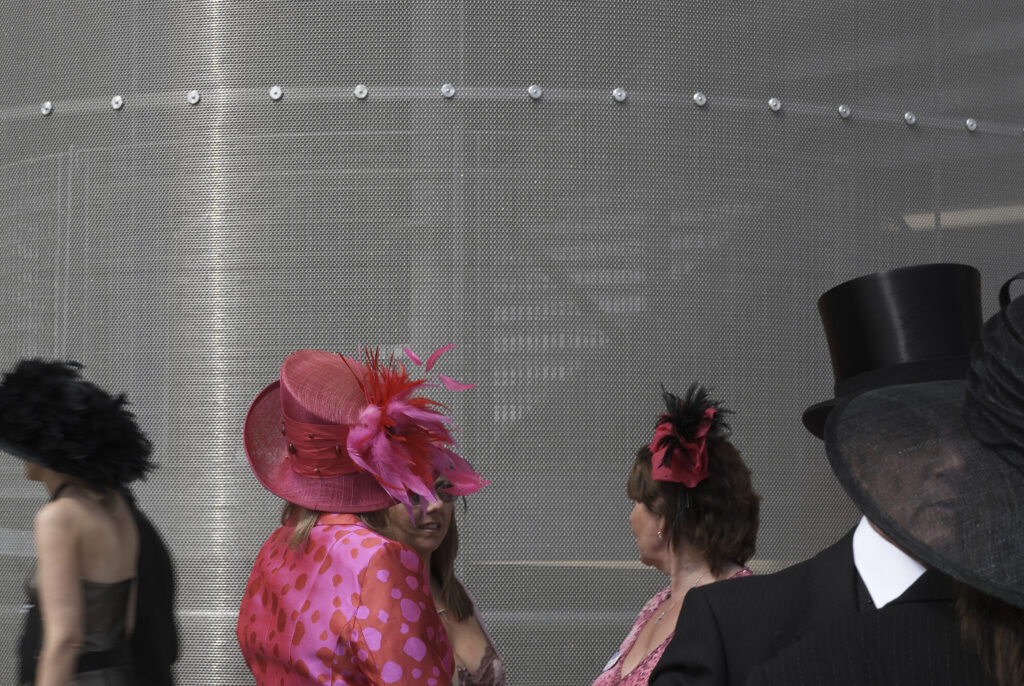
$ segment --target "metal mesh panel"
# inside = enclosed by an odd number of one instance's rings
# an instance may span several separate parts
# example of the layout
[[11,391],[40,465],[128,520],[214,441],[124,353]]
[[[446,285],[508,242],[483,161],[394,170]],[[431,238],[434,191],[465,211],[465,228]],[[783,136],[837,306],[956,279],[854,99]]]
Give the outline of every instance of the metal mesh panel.
[[[458,340],[448,368],[480,388],[452,399],[464,453],[493,481],[459,516],[464,542],[457,570],[480,604],[515,685],[589,682],[617,647],[643,602],[666,582],[658,572],[640,568],[626,519],[625,474],[658,409],[657,382],[681,390],[692,378],[708,382],[734,410],[733,427],[765,502],[756,569],[768,570],[808,556],[843,532],[855,515],[829,472],[819,444],[799,425],[802,408],[831,394],[827,354],[813,305],[819,292],[846,278],[883,268],[935,260],[965,261],[981,267],[987,301],[1004,278],[1020,268],[1024,9],[1018,3],[846,2],[279,2],[109,2],[6,2],[0,36],[5,88],[0,114],[0,360],[5,368],[27,354],[77,358],[98,383],[127,392],[156,446],[161,468],[137,493],[176,555],[183,653],[176,672],[181,684],[252,684],[234,642],[235,612],[252,559],[276,519],[278,504],[250,475],[239,441],[243,411],[288,352],[305,346],[352,352],[362,343],[425,348]],[[22,583],[32,564],[31,518],[43,495],[11,458],[1,463],[0,680],[12,680]]]

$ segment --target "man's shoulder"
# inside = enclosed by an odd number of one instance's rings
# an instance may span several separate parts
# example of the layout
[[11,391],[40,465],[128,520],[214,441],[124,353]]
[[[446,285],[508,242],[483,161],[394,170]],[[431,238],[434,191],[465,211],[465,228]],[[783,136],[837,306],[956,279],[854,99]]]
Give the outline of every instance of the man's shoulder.
[[715,610],[726,608],[746,609],[776,605],[793,606],[795,597],[806,593],[809,588],[822,582],[832,582],[834,575],[845,574],[852,569],[852,554],[848,535],[812,557],[773,573],[726,580],[695,589],[691,591]]

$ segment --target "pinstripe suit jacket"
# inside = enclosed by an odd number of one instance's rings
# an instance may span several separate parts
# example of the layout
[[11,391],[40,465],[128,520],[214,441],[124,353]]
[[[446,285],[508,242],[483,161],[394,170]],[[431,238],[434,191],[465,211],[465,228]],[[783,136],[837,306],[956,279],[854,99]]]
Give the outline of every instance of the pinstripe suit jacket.
[[853,560],[852,529],[839,541],[812,558],[774,574],[724,581],[689,590],[682,606],[674,636],[652,674],[649,684],[653,686],[744,686],[752,669],[768,660],[816,628],[857,612],[857,574]]
[[[684,601],[674,636],[651,676],[650,686],[746,686],[753,671],[807,637],[816,637],[837,622],[860,616],[857,595],[857,574],[853,559],[851,530],[846,536],[811,559],[772,575],[725,581],[691,590]],[[913,601],[945,603],[948,608],[952,590],[948,578],[931,570],[920,577],[892,606]],[[776,672],[772,672],[759,678],[775,679]]]
[[823,631],[809,635],[753,671],[748,686],[972,686],[995,685],[995,681],[986,673],[977,656],[962,643],[953,603],[951,583],[946,580],[945,593],[926,595],[920,587],[915,597],[901,598],[880,610],[860,613],[831,625]]

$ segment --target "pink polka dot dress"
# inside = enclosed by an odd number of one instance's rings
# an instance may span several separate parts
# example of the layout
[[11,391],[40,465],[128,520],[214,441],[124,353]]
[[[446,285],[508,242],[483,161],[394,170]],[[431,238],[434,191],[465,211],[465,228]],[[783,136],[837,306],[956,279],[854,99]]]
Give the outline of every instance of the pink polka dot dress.
[[256,560],[240,607],[237,636],[244,657],[259,686],[326,684],[336,686],[393,684],[435,686],[450,685],[454,664],[450,644],[431,598],[427,569],[413,550],[370,531],[354,514],[323,514],[313,528],[308,545],[300,553],[290,548],[287,540],[293,529],[289,526],[280,527],[267,539]]

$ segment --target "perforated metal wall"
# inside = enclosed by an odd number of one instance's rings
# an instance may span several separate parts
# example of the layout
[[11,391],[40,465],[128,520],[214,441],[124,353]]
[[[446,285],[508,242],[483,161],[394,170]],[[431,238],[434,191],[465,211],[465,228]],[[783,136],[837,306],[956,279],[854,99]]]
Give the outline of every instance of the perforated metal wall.
[[[274,523],[279,504],[252,479],[239,443],[243,411],[289,351],[307,346],[353,353],[361,343],[427,348],[458,340],[448,369],[480,387],[452,400],[463,451],[492,482],[459,517],[464,543],[458,570],[479,602],[515,685],[590,683],[664,577],[639,566],[626,519],[625,472],[658,411],[657,383],[681,390],[692,379],[708,382],[735,411],[732,424],[765,502],[756,569],[767,570],[806,557],[840,535],[854,518],[815,441],[800,427],[800,411],[831,393],[831,375],[813,301],[828,286],[864,272],[925,261],[965,261],[981,268],[987,301],[1004,278],[1023,267],[1024,6],[1017,2],[841,1],[787,2],[415,2],[107,0],[103,3],[20,0],[0,4],[0,363],[34,355],[79,358],[100,384],[127,391],[155,445],[161,468],[137,493],[176,555],[183,654],[177,670],[180,684],[252,684],[234,642],[234,616],[252,558]],[[0,463],[0,681],[12,682],[23,580],[32,562],[31,517],[44,495],[11,458]]]

